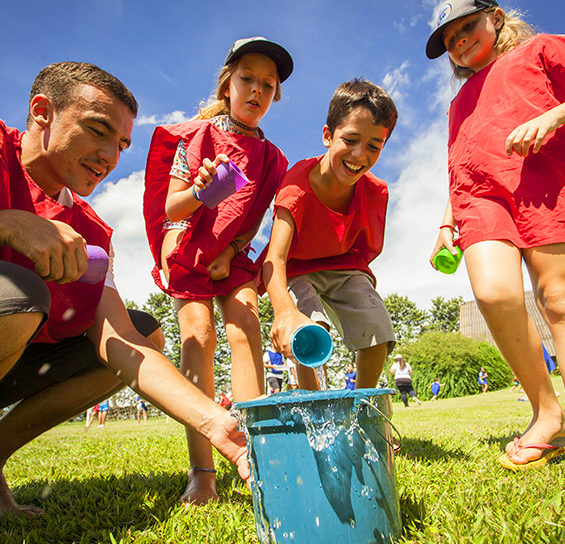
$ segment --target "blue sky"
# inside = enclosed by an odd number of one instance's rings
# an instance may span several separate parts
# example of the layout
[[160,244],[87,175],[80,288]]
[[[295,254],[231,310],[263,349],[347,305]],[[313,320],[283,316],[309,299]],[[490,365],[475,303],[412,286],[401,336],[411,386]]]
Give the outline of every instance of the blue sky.
[[[395,292],[409,297],[425,308],[435,296],[473,298],[463,266],[453,277],[435,272],[427,262],[437,234],[447,195],[446,158],[446,110],[453,93],[446,58],[430,62],[425,56],[424,49],[437,0],[344,0],[222,1],[217,2],[96,0],[85,2],[27,0],[3,5],[3,33],[0,39],[0,117],[9,125],[24,129],[29,89],[37,72],[52,61],[73,60],[93,62],[120,78],[134,93],[141,107],[133,133],[133,144],[114,171],[89,199],[99,213],[115,230],[116,280],[122,296],[142,303],[155,288],[149,274],[151,266],[141,215],[144,165],[150,139],[155,124],[187,120],[215,86],[217,74],[234,39],[261,34],[284,45],[294,57],[296,71],[283,85],[283,100],[273,105],[261,124],[267,136],[285,152],[291,164],[303,158],[322,153],[321,134],[331,93],[339,83],[360,75],[386,88],[396,101],[400,121],[373,172],[388,182],[390,195],[384,251],[373,264],[382,296]],[[540,1],[511,0],[500,2],[503,9],[518,8],[538,31],[564,33],[565,3],[561,0]],[[259,248],[269,237],[269,213],[256,243]]]

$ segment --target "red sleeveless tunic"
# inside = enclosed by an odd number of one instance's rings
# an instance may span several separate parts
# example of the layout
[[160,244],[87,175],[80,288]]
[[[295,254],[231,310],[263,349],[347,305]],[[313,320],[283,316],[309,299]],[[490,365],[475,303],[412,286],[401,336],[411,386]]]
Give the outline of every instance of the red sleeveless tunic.
[[[66,223],[85,238],[88,244],[100,246],[109,251],[112,229],[99,218],[88,204],[73,194],[74,205],[70,208],[62,205],[47,195],[30,177],[20,161],[21,141],[22,134],[16,129],[8,127],[0,120],[0,209],[18,209],[28,211],[46,219],[57,220]],[[51,281],[46,283],[50,292],[52,301],[48,319],[35,337],[33,342],[55,343],[63,339],[83,334],[94,322],[94,318],[104,285],[104,280],[93,285],[77,282],[61,285]],[[29,259],[7,246],[0,246],[0,259],[18,264],[31,270],[35,267]]]

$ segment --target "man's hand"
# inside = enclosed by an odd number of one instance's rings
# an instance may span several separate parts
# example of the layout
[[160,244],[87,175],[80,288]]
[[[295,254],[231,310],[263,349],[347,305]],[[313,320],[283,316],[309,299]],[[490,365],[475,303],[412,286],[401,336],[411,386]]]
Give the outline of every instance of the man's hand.
[[9,209],[0,211],[0,244],[8,246],[30,259],[35,264],[35,272],[46,281],[55,281],[62,284],[77,280],[87,270],[87,261],[86,242],[83,237],[67,224],[54,220],[48,220],[26,211]]

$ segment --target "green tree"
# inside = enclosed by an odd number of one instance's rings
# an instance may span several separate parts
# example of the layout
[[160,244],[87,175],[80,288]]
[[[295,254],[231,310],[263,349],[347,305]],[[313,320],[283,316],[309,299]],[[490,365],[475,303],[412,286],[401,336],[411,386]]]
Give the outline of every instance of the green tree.
[[441,397],[450,398],[480,393],[477,378],[480,367],[484,367],[489,376],[489,389],[495,390],[507,387],[512,377],[512,372],[496,347],[486,342],[480,342],[457,333],[428,332],[424,334],[417,339],[402,346],[402,354],[413,369],[412,381],[419,398],[425,400],[431,397],[429,386],[436,377],[445,385],[441,393]]
[[127,299],[124,300],[124,305],[129,309],[139,310],[139,308],[138,304],[134,301]]
[[267,295],[262,296],[258,297],[258,307],[259,317],[263,341],[263,345],[266,347],[270,346],[271,342],[270,339],[270,335],[272,324],[274,320],[274,313],[271,302]]
[[461,296],[453,298],[447,300],[440,296],[432,299],[432,307],[429,312],[429,328],[431,331],[448,332],[458,332],[460,327],[460,309],[463,299]]
[[399,344],[404,344],[405,342],[413,340],[426,331],[428,324],[428,316],[427,312],[418,308],[416,304],[407,297],[394,293],[384,298],[384,303],[391,318],[394,330]]

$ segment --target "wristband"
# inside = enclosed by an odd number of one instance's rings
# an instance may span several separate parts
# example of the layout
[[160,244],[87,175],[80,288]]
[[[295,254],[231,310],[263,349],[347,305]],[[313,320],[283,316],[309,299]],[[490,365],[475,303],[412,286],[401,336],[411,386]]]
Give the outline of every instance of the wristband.
[[440,231],[442,228],[448,228],[454,231],[456,230],[456,226],[455,226],[451,224],[443,224],[439,226]]
[[239,249],[236,243],[232,239],[229,244],[235,252],[234,256],[237,256],[239,252]]
[[199,201],[201,201],[201,199],[199,198],[195,189],[195,185],[193,183],[192,188],[192,194],[195,199]]

